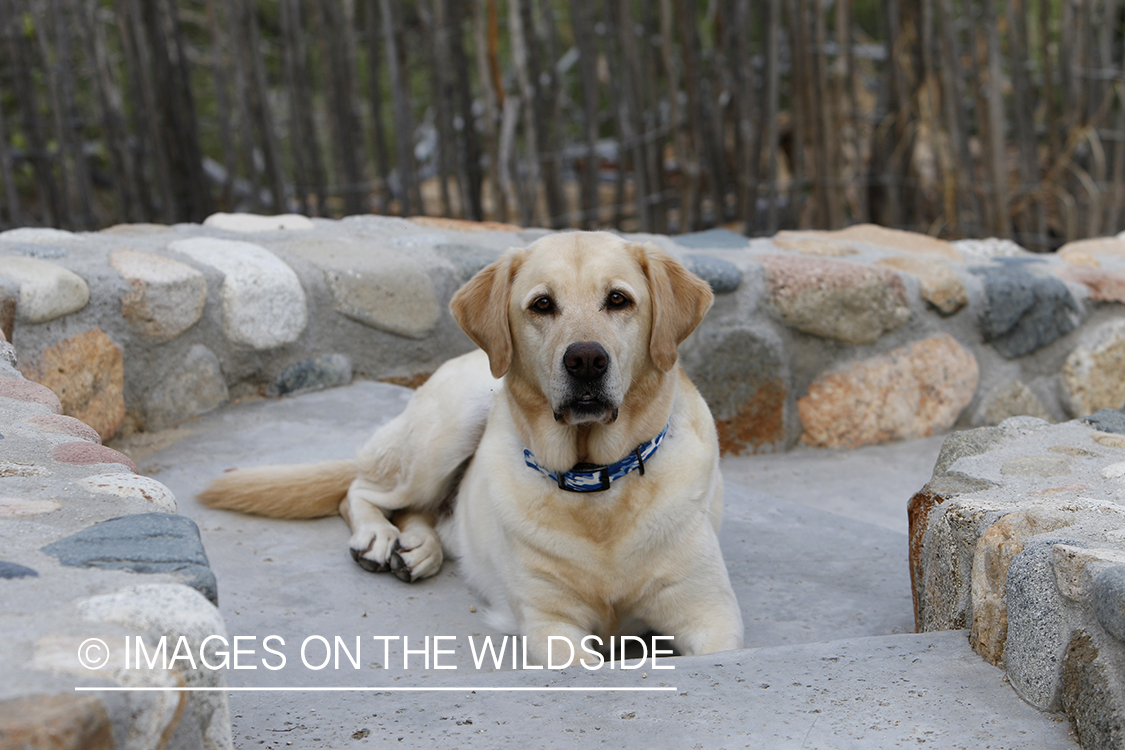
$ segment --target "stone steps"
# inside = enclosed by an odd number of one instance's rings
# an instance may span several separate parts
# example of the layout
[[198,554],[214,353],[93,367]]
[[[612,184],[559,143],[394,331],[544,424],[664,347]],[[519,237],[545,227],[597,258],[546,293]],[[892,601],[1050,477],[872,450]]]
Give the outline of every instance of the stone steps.
[[[1039,712],[1017,699],[998,671],[983,663],[969,648],[963,630],[940,633],[890,636],[754,649],[675,660],[675,669],[660,674],[616,671],[506,672],[483,675],[454,673],[439,679],[404,678],[390,683],[389,688],[424,685],[457,688],[450,692],[363,692],[232,695],[234,730],[245,746],[279,747],[382,747],[400,742],[464,748],[589,747],[601,745],[630,748],[871,748],[920,747],[945,749],[1072,750],[1077,747],[1065,720]],[[669,687],[670,692],[605,691],[609,688]],[[537,690],[547,684],[573,691],[551,692]],[[502,691],[461,690],[482,686]]]

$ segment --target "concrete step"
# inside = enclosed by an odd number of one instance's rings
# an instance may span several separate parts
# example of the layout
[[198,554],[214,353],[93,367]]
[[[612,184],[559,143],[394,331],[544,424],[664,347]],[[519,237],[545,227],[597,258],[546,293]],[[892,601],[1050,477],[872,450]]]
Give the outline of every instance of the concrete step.
[[[219,586],[220,606],[231,637],[243,635],[241,669],[228,672],[228,684],[236,688],[272,688],[274,692],[234,692],[231,697],[236,746],[329,747],[427,740],[439,747],[590,746],[595,742],[640,747],[892,747],[925,743],[929,747],[1075,748],[1067,723],[1026,706],[1003,680],[1003,674],[974,655],[961,631],[915,635],[906,560],[905,503],[928,478],[939,444],[933,440],[843,453],[819,451],[725,460],[726,512],[721,540],[745,621],[747,650],[711,656],[657,659],[635,669],[512,670],[508,652],[501,668],[474,665],[485,637],[503,638],[485,622],[479,598],[467,588],[453,560],[435,578],[409,586],[388,575],[365,573],[349,559],[344,520],[288,521],[250,517],[201,507],[193,496],[226,467],[350,457],[374,427],[400,411],[411,392],[394,386],[360,381],[344,388],[290,398],[237,404],[182,427],[118,445],[177,495],[180,513],[197,521]],[[318,666],[340,638],[338,665]]]
[[[996,670],[970,650],[964,632],[948,631],[743,650],[708,656],[676,658],[674,671],[638,673],[604,669],[592,672],[570,669],[560,672],[510,671],[494,674],[451,672],[439,684],[450,691],[391,692],[400,689],[436,685],[417,672],[372,691],[231,695],[236,743],[244,747],[386,747],[409,743],[445,748],[608,747],[645,748],[912,748],[1037,750],[1077,748],[1065,720],[1040,713],[1018,699]],[[352,684],[380,682],[371,671]],[[674,690],[638,692],[636,687]]]

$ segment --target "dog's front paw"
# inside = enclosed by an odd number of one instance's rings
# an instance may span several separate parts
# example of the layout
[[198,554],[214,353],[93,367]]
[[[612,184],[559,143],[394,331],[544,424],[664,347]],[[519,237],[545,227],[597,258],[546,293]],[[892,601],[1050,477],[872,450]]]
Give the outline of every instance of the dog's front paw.
[[392,569],[391,560],[398,544],[399,532],[394,526],[387,524],[387,526],[376,530],[360,529],[353,534],[349,541],[349,546],[352,557],[360,567],[369,572],[384,572]]
[[396,548],[392,552],[389,563],[390,568],[399,579],[408,582],[412,582],[435,575],[441,568],[443,561],[443,552],[439,539],[432,529],[415,527],[400,533]]

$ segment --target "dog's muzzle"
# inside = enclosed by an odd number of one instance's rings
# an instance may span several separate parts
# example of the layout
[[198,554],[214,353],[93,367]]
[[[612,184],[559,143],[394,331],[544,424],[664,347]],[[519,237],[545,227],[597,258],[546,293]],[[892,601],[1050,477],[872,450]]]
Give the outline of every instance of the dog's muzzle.
[[597,421],[612,422],[616,420],[618,412],[616,403],[605,392],[605,381],[610,365],[610,355],[600,343],[587,341],[569,344],[564,354],[562,363],[568,377],[567,398],[554,413],[556,421],[563,421],[569,416],[572,422],[579,423]]

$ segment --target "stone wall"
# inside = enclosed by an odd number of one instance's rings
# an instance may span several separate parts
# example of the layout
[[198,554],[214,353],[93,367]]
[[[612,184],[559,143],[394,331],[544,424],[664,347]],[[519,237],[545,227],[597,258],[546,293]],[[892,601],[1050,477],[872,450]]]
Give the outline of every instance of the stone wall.
[[1032,417],[1013,417],[998,425],[956,433],[946,439],[932,479],[910,502],[910,559],[917,627],[921,631],[971,628],[971,644],[985,659],[1005,670],[1010,682],[1023,698],[1041,710],[1067,713],[1084,748],[1125,748],[1125,412],[1105,409],[1085,419],[1054,425]]
[[182,636],[196,654],[206,636],[227,632],[217,607],[218,591],[194,522],[176,514],[176,499],[161,482],[137,474],[131,459],[103,445],[97,432],[79,419],[63,415],[59,398],[50,389],[25,379],[12,366],[16,358],[11,345],[0,338],[0,473],[4,483],[0,504],[0,578],[3,605],[0,630],[0,748],[70,748],[86,750],[175,747],[221,750],[231,747],[230,720],[225,692],[78,692],[74,688],[135,687],[223,687],[223,673],[173,661],[171,668],[129,669],[125,645],[142,638],[147,651],[154,654],[161,636],[175,644]]
[[[683,361],[715,412],[726,451],[784,450],[800,441],[814,446],[847,447],[999,422],[1012,415],[1030,415],[1055,421],[1125,404],[1125,386],[1117,375],[1125,358],[1125,239],[1109,238],[1073,243],[1056,255],[1036,256],[1002,240],[950,242],[867,225],[836,232],[783,232],[773,238],[750,240],[722,229],[675,237],[630,235],[665,247],[713,285],[717,302],[703,325],[682,347]],[[65,413],[89,423],[105,440],[121,432],[168,428],[234,398],[259,394],[273,396],[346,382],[356,376],[415,385],[447,358],[472,347],[446,310],[454,289],[509,247],[526,245],[546,231],[430,218],[404,219],[367,215],[338,220],[218,214],[201,225],[126,225],[80,235],[45,228],[0,232],[0,322],[21,353],[20,371],[58,394]]]

